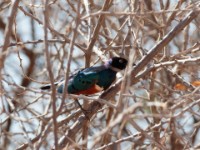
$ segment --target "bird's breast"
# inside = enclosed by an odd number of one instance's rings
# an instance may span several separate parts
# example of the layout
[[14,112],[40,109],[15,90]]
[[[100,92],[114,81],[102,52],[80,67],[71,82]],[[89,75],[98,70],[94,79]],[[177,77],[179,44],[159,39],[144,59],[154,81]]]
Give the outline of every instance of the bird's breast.
[[86,95],[90,95],[103,91],[103,88],[99,86],[96,84],[93,85],[93,86],[85,90],[80,91],[74,94],[79,94],[77,95],[81,94]]

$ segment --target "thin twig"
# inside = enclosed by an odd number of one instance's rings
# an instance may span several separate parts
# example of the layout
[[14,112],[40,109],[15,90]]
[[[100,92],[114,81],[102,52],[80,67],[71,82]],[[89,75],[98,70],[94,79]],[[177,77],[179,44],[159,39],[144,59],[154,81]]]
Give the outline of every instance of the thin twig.
[[58,134],[57,127],[57,120],[56,103],[56,88],[54,82],[54,76],[51,68],[50,59],[50,54],[49,52],[47,38],[48,40],[48,32],[47,28],[49,21],[49,9],[48,2],[50,1],[46,0],[45,2],[44,17],[44,39],[45,49],[45,53],[47,68],[49,75],[50,80],[52,89],[51,98],[53,114],[52,118],[53,120],[53,131],[54,135],[55,149],[57,150],[58,148],[58,139],[57,132]]

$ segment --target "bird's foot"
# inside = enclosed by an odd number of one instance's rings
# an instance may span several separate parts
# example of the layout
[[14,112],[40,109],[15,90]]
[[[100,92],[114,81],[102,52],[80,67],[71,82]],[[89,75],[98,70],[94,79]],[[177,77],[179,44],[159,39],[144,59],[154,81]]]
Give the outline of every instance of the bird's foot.
[[90,120],[90,119],[88,115],[90,111],[86,110],[82,108],[83,109],[81,109],[85,117],[89,122]]
[[83,109],[82,105],[80,104],[78,100],[76,100],[76,102],[83,113],[86,119],[87,118],[90,122],[90,119],[88,115],[90,111]]

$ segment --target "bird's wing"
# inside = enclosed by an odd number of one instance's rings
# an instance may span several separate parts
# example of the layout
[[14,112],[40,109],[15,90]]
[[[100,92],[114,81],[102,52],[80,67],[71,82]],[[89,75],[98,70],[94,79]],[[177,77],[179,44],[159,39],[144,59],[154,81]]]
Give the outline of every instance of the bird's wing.
[[[79,92],[83,90],[86,90],[90,88],[96,84],[98,82],[99,78],[99,72],[107,68],[103,65],[101,66],[91,67],[83,69],[73,74],[69,77],[68,84],[68,92],[71,93],[75,93]],[[58,92],[61,93],[63,92],[64,84],[65,84],[65,80],[63,79],[54,83],[57,87],[58,85]],[[51,88],[51,84],[48,84],[41,87],[40,88],[40,89],[45,90],[47,90]]]
[[81,71],[80,71],[71,78],[71,80],[69,80],[68,85],[68,92],[71,93],[77,93],[82,91],[85,90],[89,89],[95,85],[99,80],[99,72],[105,69],[105,66],[100,66],[96,67],[92,67],[84,69]]

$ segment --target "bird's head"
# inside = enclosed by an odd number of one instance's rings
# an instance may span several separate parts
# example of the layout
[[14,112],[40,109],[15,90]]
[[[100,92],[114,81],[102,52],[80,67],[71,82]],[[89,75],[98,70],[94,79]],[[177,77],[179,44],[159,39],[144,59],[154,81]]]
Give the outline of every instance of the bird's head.
[[108,61],[108,63],[109,67],[110,67],[114,70],[120,71],[126,68],[128,62],[125,58],[119,57],[114,57]]

